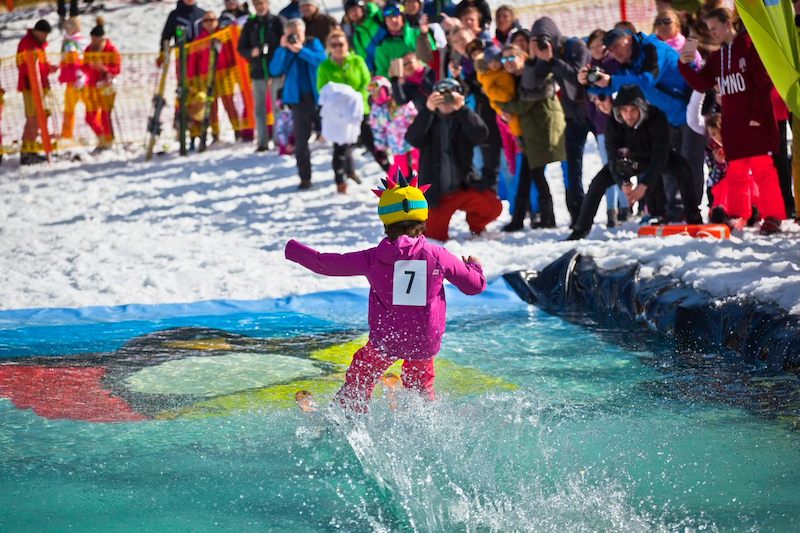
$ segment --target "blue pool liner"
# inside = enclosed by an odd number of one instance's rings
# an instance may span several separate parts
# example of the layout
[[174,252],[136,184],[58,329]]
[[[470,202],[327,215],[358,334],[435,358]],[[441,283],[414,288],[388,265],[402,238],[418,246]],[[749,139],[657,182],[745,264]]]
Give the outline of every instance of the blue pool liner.
[[[303,334],[316,334],[346,330],[367,331],[368,288],[359,288],[260,300],[219,300],[174,304],[103,306],[76,308],[47,308],[0,311],[0,359],[35,356],[54,356],[87,353],[111,352],[120,348],[128,339],[166,329],[185,327],[202,327],[262,338]],[[502,278],[496,278],[480,296],[467,296],[447,285],[448,320],[524,309],[526,305],[507,286]]]
[[[254,300],[212,300],[188,303],[132,304],[113,306],[94,306],[75,308],[64,307],[19,309],[0,311],[0,330],[36,326],[91,324],[101,322],[142,321],[155,321],[180,317],[217,316],[245,313],[263,314],[281,312],[289,312],[308,315],[335,322],[345,321],[349,323],[361,316],[366,324],[368,288],[355,288],[292,296]],[[485,292],[477,296],[466,296],[449,284],[445,286],[449,317],[489,310],[501,311],[520,307],[519,300],[501,276],[489,282]]]

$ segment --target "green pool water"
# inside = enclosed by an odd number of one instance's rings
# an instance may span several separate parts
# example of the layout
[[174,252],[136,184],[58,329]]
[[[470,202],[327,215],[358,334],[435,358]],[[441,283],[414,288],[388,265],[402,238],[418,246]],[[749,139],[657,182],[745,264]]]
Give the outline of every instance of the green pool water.
[[[686,354],[640,330],[600,326],[582,317],[580,325],[521,305],[507,311],[483,310],[478,306],[451,319],[440,358],[518,386],[470,395],[442,393],[434,404],[403,395],[394,411],[383,396],[374,399],[370,416],[346,422],[336,410],[307,415],[293,409],[253,408],[224,416],[116,423],[99,423],[45,418],[0,398],[0,531],[501,531],[794,531],[800,520],[800,436],[784,411],[771,411],[739,390],[743,374],[761,372],[731,364],[715,354]],[[257,329],[260,336],[277,334],[282,320],[272,315]],[[328,328],[314,321],[315,333]]]

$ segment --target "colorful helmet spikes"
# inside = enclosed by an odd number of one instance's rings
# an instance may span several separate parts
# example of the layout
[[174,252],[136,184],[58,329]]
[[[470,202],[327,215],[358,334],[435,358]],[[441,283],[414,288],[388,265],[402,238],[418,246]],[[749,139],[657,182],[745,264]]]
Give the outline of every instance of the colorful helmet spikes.
[[415,221],[425,221],[428,217],[428,203],[423,194],[431,185],[423,185],[418,187],[418,177],[413,172],[410,181],[406,178],[398,168],[394,180],[388,176],[381,181],[385,188],[372,190],[380,198],[378,206],[378,214],[382,222],[387,226],[398,222],[410,220]]

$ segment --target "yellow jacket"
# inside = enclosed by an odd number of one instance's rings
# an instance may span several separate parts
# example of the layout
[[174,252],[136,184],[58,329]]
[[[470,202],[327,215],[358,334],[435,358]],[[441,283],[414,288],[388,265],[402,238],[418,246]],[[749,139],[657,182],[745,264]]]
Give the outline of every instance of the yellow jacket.
[[[496,71],[488,70],[476,72],[477,78],[489,100],[492,107],[498,115],[504,112],[497,104],[500,103],[506,103],[517,99],[517,90],[516,77],[502,69]],[[518,137],[522,136],[522,129],[518,115],[511,115],[509,122],[509,128],[512,134]]]

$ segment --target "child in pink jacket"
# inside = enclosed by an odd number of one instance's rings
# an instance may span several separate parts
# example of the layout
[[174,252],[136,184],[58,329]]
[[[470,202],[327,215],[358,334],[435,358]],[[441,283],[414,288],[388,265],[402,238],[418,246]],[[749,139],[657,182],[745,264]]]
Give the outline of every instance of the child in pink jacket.
[[384,224],[387,237],[376,247],[346,254],[320,253],[294,240],[287,242],[285,257],[319,274],[335,276],[364,275],[369,282],[369,339],[366,345],[356,352],[346,374],[345,383],[334,399],[344,407],[365,412],[375,386],[385,371],[397,360],[403,359],[402,374],[403,385],[431,399],[435,397],[433,357],[438,353],[445,328],[446,307],[444,281],[448,280],[466,295],[480,294],[487,286],[479,261],[473,257],[459,259],[442,247],[427,242],[423,234],[428,214],[428,206],[423,193],[428,186],[417,187],[416,176],[408,183],[402,174],[398,173],[398,184],[390,178],[383,180],[386,189],[372,191],[379,195],[378,214]]

